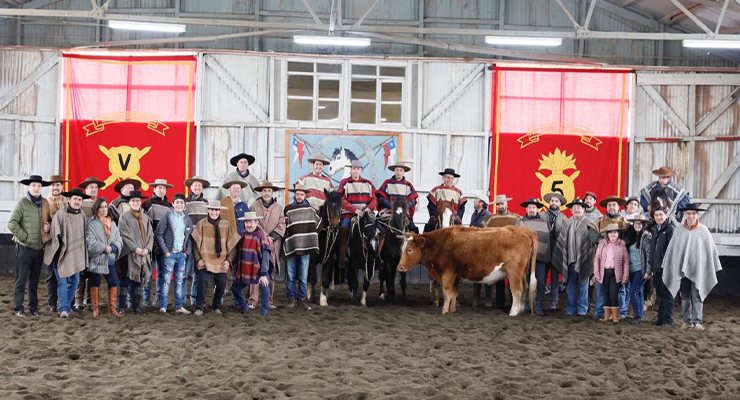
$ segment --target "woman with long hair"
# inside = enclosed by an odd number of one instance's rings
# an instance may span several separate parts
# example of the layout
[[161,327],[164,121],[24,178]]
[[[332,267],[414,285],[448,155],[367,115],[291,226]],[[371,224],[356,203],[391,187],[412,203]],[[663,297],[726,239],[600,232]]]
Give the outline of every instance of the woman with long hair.
[[108,287],[108,305],[109,313],[120,317],[124,316],[116,308],[116,303],[118,288],[118,280],[116,272],[115,262],[122,252],[122,241],[118,227],[109,214],[109,204],[105,198],[97,198],[92,207],[92,216],[88,223],[86,237],[86,243],[88,251],[90,282],[89,282],[93,312],[93,317],[97,317],[99,313],[100,294],[99,290],[102,277],[105,277]]

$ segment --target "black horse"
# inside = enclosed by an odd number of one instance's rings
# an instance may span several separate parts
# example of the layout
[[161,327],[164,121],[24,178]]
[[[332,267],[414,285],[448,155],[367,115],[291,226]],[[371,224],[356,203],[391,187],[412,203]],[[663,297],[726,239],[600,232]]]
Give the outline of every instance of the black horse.
[[336,191],[330,191],[324,190],[327,199],[318,212],[321,219],[321,224],[319,228],[319,238],[320,250],[318,255],[312,259],[311,266],[309,269],[309,279],[311,285],[315,285],[317,278],[317,264],[322,264],[320,303],[321,306],[328,306],[328,291],[333,279],[336,282],[341,282],[341,271],[337,266],[340,258],[339,253],[339,244],[337,240],[341,218],[342,200],[342,195]]
[[[392,213],[388,224],[390,228],[386,227],[384,241],[381,251],[380,257],[382,261],[382,267],[379,274],[380,282],[380,298],[384,296],[383,290],[385,285],[387,289],[387,293],[386,300],[390,303],[395,302],[395,280],[398,263],[400,262],[402,246],[404,239],[404,234],[408,232],[409,218],[409,214],[407,202],[407,196],[394,198],[390,212]],[[401,272],[400,278],[401,294],[401,301],[405,303],[406,297],[406,289],[407,283],[406,278],[407,272]]]
[[[367,306],[366,299],[370,283],[378,264],[377,243],[377,229],[375,217],[371,212],[364,212],[360,218],[353,218],[350,229],[349,246],[349,261],[347,275],[347,279],[350,290],[352,294],[352,301],[354,305],[360,305]],[[358,272],[363,271],[363,285],[362,298],[359,300],[358,285]]]

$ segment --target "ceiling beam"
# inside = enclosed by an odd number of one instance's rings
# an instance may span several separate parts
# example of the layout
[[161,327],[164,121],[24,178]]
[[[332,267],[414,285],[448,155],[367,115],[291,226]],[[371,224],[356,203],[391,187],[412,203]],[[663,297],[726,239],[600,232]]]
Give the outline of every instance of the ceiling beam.
[[360,26],[365,19],[371,12],[379,0],[373,0],[373,2],[368,5],[368,6],[357,21],[353,24],[353,28],[356,28]]
[[562,1],[563,0],[556,0],[557,4],[559,5],[566,15],[570,20],[574,26],[575,30],[579,30],[581,27],[570,12],[566,7]]
[[254,31],[238,33],[226,34],[211,36],[187,37],[162,38],[119,41],[101,42],[88,45],[74,47],[77,49],[83,49],[105,47],[121,47],[149,45],[170,44],[198,42],[209,42],[246,37],[253,37],[271,35],[278,35],[292,32],[288,30],[263,30],[259,31]]
[[730,0],[725,0],[717,22],[716,27],[714,33],[718,34],[720,29],[728,6],[730,2]]
[[318,25],[323,25],[322,21],[321,20],[316,13],[313,8],[308,1],[309,0],[303,0],[303,2],[309,12],[314,20]]
[[587,14],[583,26],[584,29],[588,29],[595,7],[598,1],[599,0],[591,0]]
[[[686,18],[687,18],[687,14],[686,14],[680,9],[672,12],[668,14],[659,19],[659,22],[664,24],[669,25],[676,23]],[[692,2],[685,7],[690,11],[698,10],[702,7],[702,4],[696,2]]]
[[[687,8],[677,0],[671,0],[672,3],[682,11],[689,18],[698,26],[709,35],[713,35],[715,33],[709,29],[699,18],[694,15],[692,11]],[[697,6],[692,9],[698,11],[700,7]]]

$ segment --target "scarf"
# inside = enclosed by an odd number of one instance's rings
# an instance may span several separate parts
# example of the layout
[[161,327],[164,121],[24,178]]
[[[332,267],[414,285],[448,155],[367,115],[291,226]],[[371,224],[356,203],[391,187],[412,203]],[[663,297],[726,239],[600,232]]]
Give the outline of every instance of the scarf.
[[606,218],[607,217],[611,219],[615,219],[620,217],[620,214],[612,214],[607,212],[606,214]]
[[689,224],[687,219],[684,219],[683,224],[683,226],[687,229],[691,231],[692,230],[696,229],[698,226],[698,222],[694,225],[693,226]]
[[260,200],[261,200],[263,205],[266,209],[270,207],[275,201],[276,200],[272,199],[269,202],[265,202],[264,199],[261,198]]
[[29,198],[33,203],[35,205],[38,207],[41,207],[42,202],[41,198],[41,194],[37,197],[32,196],[29,190],[28,194],[27,194]]
[[106,217],[99,218],[105,230],[106,235],[107,239],[110,239],[111,233],[111,225],[112,219],[108,216],[104,216]]
[[141,210],[135,211],[131,208],[130,212],[137,220],[139,227],[142,239],[142,243],[146,243],[146,236],[147,238],[145,231],[142,221],[142,215]]
[[82,211],[79,209],[75,209],[68,205],[67,208],[67,212],[73,214],[78,214]]
[[249,170],[246,171],[245,174],[243,174],[238,170],[240,169],[236,168],[236,171],[238,175],[242,178],[247,178],[249,175]]
[[549,218],[547,218],[548,224],[548,228],[552,231],[555,225],[557,218],[557,217],[560,213],[560,209],[554,210],[548,208],[547,212],[549,216]]
[[208,215],[207,219],[210,224],[213,225],[215,233],[215,249],[217,257],[221,257],[222,250],[221,235],[219,225],[220,221],[220,217],[217,219],[212,219]]
[[202,192],[199,196],[196,196],[192,193],[190,193],[188,197],[188,201],[204,201],[204,197]]

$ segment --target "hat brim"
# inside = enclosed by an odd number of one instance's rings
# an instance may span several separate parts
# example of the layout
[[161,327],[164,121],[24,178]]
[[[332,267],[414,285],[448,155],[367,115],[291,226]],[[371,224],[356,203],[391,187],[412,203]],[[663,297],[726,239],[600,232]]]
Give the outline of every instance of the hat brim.
[[509,202],[514,199],[512,198],[506,197],[504,201],[499,201],[495,199],[494,199],[493,203],[496,204],[503,204],[505,202]]
[[299,189],[291,188],[293,189],[288,189],[289,192],[294,193],[298,191],[299,191],[303,192],[307,194],[310,193],[310,189],[305,189],[297,188]]
[[566,204],[566,207],[570,209],[572,209],[573,206],[577,205],[581,206],[585,208],[585,203],[581,202],[575,203],[571,202],[571,203]]
[[641,222],[647,224],[653,222],[648,218],[645,217],[641,218],[630,218],[626,220],[631,223],[637,222]]
[[164,183],[160,183],[152,182],[153,183],[148,183],[148,185],[154,188],[154,187],[159,186],[163,186],[169,189],[172,188],[174,188],[174,185]]
[[19,182],[22,184],[28,186],[32,183],[39,183],[43,186],[41,187],[46,187],[51,185],[51,182],[40,180],[24,179]]
[[654,170],[653,169],[652,174],[660,177],[661,176],[671,176],[669,177],[675,176],[675,172],[671,170],[668,170],[659,168],[659,169]]
[[567,203],[567,199],[562,195],[558,193],[552,192],[554,193],[549,193],[545,195],[543,199],[547,202],[549,203],[550,200],[554,197],[558,198],[561,202],[561,205]]
[[140,195],[142,196],[125,196],[124,198],[126,201],[130,201],[131,199],[136,198],[143,200],[148,199],[148,196]]
[[49,184],[60,183],[64,184],[69,182],[69,180],[62,179],[60,180],[49,180],[48,182]]
[[222,188],[227,189],[229,189],[232,185],[237,184],[243,189],[243,188],[247,187],[247,183],[246,183],[242,181],[230,181],[222,184]]
[[70,198],[74,196],[78,196],[82,198],[83,200],[90,199],[90,196],[86,194],[82,193],[82,194],[79,193],[63,192],[61,194],[63,197]]
[[443,171],[438,173],[440,174],[438,175],[443,176],[449,174],[454,176],[456,178],[460,178],[458,177],[462,176],[456,173],[452,173]]
[[519,205],[523,208],[527,208],[529,204],[535,205],[539,208],[541,208],[545,206],[543,203],[530,201],[526,201],[522,203]]
[[259,216],[252,218],[248,218],[244,217],[236,219],[239,221],[255,221],[260,220],[265,218],[261,216]]
[[254,189],[256,192],[260,192],[264,189],[271,189],[274,191],[282,190],[284,189],[276,186],[259,186],[254,188]]
[[124,179],[126,180],[119,181],[114,187],[114,191],[118,193],[120,193],[123,186],[127,185],[125,184],[130,184],[134,185],[134,190],[139,190],[141,187],[141,182],[135,179]]
[[599,202],[600,207],[606,207],[609,202],[614,202],[618,203],[619,206],[622,207],[626,206],[627,202],[627,201],[621,198],[613,197],[607,197]]
[[204,179],[194,178],[189,178],[191,179],[186,179],[184,182],[185,186],[190,187],[193,183],[198,182],[202,183],[203,189],[205,189],[210,187],[210,182]]
[[204,208],[211,210],[218,210],[220,211],[229,209],[227,207],[219,206],[208,206],[208,205]]
[[696,207],[692,207],[690,208],[684,208],[678,209],[678,211],[683,212],[687,211],[691,211],[704,212],[708,210],[706,209]]
[[97,184],[98,188],[101,189],[105,187],[106,185],[104,181],[96,180],[92,180],[90,181],[84,181],[79,184],[78,187],[84,189],[91,184]]
[[[312,164],[317,161],[321,162],[325,165],[329,164],[330,162],[329,160],[320,158],[308,158],[308,162],[311,164]],[[250,163],[251,165],[251,162]]]
[[391,171],[395,171],[395,169],[400,167],[400,168],[404,169],[405,172],[409,172],[411,169],[411,168],[405,165],[393,164],[395,165],[392,165],[388,166],[388,170]]
[[250,165],[254,164],[255,160],[256,160],[254,156],[242,153],[238,155],[231,158],[229,163],[233,166],[237,166],[238,161],[243,158],[246,158],[248,162]]

